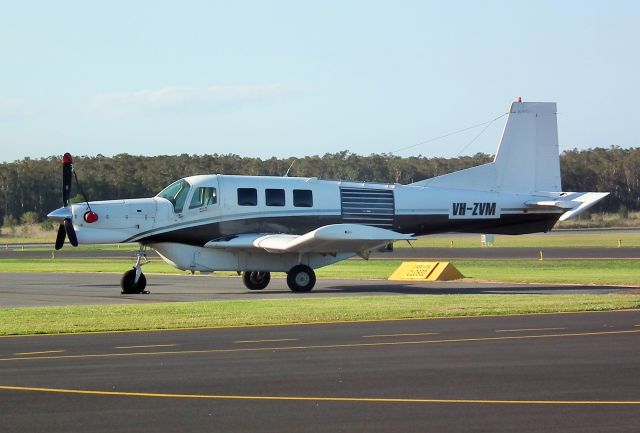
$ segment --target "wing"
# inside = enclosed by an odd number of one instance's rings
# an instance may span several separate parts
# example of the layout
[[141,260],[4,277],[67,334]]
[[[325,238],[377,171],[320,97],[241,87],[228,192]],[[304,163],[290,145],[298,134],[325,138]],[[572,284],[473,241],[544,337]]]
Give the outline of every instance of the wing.
[[368,252],[395,241],[404,240],[415,240],[413,236],[375,227],[356,224],[335,224],[321,227],[303,235],[277,234],[243,234],[208,242],[205,247],[211,248],[234,249],[247,249],[254,248],[261,249],[270,253],[324,253],[333,254],[345,252],[351,252],[361,255],[368,255]]

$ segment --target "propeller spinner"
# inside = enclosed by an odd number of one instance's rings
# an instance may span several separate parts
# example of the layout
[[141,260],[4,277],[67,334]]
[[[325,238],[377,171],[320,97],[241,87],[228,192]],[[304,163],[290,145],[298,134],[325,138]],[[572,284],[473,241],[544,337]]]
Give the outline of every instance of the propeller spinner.
[[60,223],[55,244],[55,249],[58,250],[62,248],[64,244],[65,237],[67,237],[72,246],[78,246],[78,242],[72,221],[73,214],[69,205],[69,199],[72,179],[73,165],[72,167],[73,160],[70,153],[65,153],[62,159],[63,176],[62,197],[63,207],[56,210],[48,214],[47,217]]

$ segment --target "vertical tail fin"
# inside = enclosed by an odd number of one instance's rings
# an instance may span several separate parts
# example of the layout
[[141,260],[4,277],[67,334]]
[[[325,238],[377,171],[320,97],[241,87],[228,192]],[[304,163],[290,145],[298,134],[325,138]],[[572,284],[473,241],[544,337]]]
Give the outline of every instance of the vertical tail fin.
[[556,103],[540,102],[514,102],[511,106],[508,117],[494,161],[496,168],[496,181],[498,189],[502,191],[519,192],[562,192],[561,183],[557,123],[557,112]]
[[511,106],[498,149],[493,162],[414,183],[412,185],[525,193],[538,192],[562,192],[561,185],[556,109],[556,103],[542,102],[513,102]]

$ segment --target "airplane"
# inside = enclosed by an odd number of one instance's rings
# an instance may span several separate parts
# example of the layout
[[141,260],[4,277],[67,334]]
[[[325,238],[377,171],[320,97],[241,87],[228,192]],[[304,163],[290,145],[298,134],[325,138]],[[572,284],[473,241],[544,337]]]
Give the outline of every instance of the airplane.
[[194,272],[235,271],[242,274],[244,284],[248,290],[262,290],[269,285],[271,272],[286,272],[289,290],[299,293],[310,292],[317,281],[314,270],[356,256],[368,259],[371,253],[397,241],[412,241],[416,236],[447,232],[457,232],[511,235],[550,231],[555,223],[576,216],[609,194],[597,192],[562,192],[560,170],[556,102],[524,102],[520,100],[511,104],[496,154],[492,162],[405,185],[347,181],[323,180],[301,177],[248,176],[214,174],[190,176],[175,181],[151,198],[98,201],[70,204],[69,198],[73,169],[72,157],[68,153],[63,156],[63,207],[49,213],[47,217],[60,223],[55,248],[61,249],[67,237],[71,244],[139,243],[135,265],[121,277],[122,294],[145,294],[146,278],[140,268],[147,262],[146,249],[153,248],[167,264]]

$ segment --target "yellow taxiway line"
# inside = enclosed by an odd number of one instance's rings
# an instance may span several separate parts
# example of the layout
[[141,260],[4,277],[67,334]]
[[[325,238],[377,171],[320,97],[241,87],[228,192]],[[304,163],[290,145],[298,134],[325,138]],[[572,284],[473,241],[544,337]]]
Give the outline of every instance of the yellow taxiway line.
[[365,335],[361,337],[363,338],[388,338],[399,337],[418,336],[437,335],[440,333],[434,332],[425,332],[423,333],[407,333],[385,334],[381,334]]
[[176,344],[156,344],[154,345],[144,345],[124,346],[115,346],[116,349],[128,349],[147,348],[170,347],[174,347],[178,345]]
[[503,329],[495,330],[495,332],[525,332],[542,331],[563,330],[567,329],[566,328],[560,327],[556,327],[552,328],[534,328],[512,329]]
[[22,352],[14,353],[13,355],[21,356],[32,355],[39,355],[46,354],[61,353],[66,351],[64,350],[49,350],[47,351],[42,351],[26,352]]
[[341,349],[371,347],[438,344],[494,342],[513,340],[521,340],[544,339],[578,337],[619,335],[624,334],[640,334],[640,328],[630,330],[608,331],[533,335],[514,335],[495,337],[485,337],[450,339],[443,339],[408,341],[394,341],[314,345],[255,347],[203,349],[150,352],[130,352],[66,355],[56,355],[29,357],[18,357],[0,358],[0,362],[66,359],[89,359],[138,356],[156,356],[201,354],[276,351],[310,350],[329,349]]
[[189,394],[157,393],[89,390],[14,386],[0,385],[0,390],[9,391],[20,391],[100,396],[138,397],[149,398],[194,399],[231,400],[275,401],[312,402],[337,402],[360,403],[394,403],[417,404],[482,404],[505,405],[640,405],[640,401],[613,401],[583,400],[508,400],[486,399],[443,399],[397,398],[338,397],[316,396],[276,396],[242,395]]
[[240,340],[232,342],[235,344],[248,344],[255,343],[276,342],[296,341],[299,339],[295,338],[283,338],[281,339],[270,339],[248,340]]

